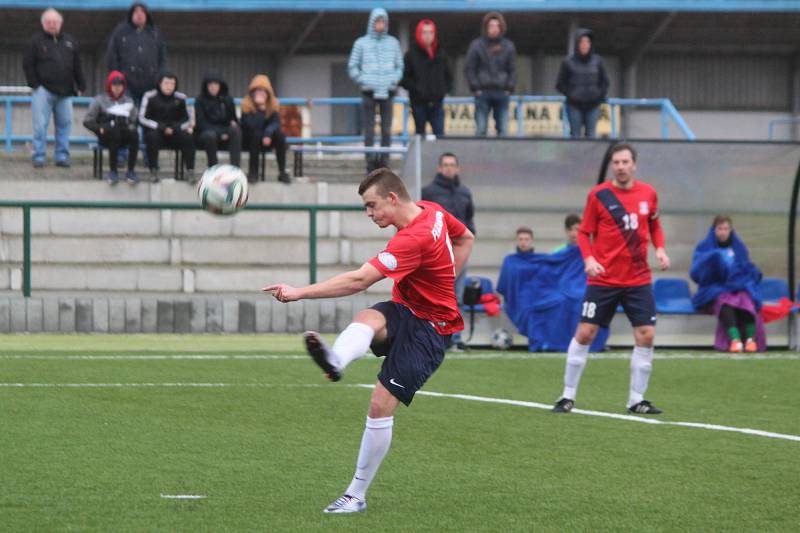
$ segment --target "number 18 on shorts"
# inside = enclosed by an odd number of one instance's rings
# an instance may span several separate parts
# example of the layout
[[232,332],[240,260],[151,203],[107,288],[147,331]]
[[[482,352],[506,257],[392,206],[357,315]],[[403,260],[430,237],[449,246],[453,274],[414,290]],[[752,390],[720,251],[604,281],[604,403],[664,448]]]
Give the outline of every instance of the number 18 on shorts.
[[617,307],[621,305],[630,322],[633,327],[655,325],[656,321],[655,303],[651,284],[631,287],[612,287],[593,285],[587,286],[581,309],[581,322],[589,323],[604,327],[608,327],[616,312]]

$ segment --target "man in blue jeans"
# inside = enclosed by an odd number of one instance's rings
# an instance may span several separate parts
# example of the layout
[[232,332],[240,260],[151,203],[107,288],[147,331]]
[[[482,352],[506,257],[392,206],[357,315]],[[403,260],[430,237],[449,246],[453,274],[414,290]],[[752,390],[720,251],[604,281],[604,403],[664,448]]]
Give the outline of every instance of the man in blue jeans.
[[41,18],[42,30],[35,34],[24,54],[23,65],[28,85],[33,89],[31,106],[33,133],[33,167],[42,168],[46,161],[47,133],[51,114],[55,115],[55,164],[60,167],[69,167],[69,141],[72,119],[72,96],[82,94],[85,90],[85,81],[82,70],[77,41],[70,35],[62,32],[63,18],[57,10],[50,8],[43,12]]
[[465,73],[470,89],[475,96],[476,136],[485,136],[487,132],[489,110],[492,110],[495,122],[495,128],[498,136],[505,135],[508,125],[509,95],[513,92],[516,80],[516,52],[514,44],[504,36],[506,29],[505,18],[499,12],[490,12],[483,17],[482,36],[472,41],[468,50],[465,65]]

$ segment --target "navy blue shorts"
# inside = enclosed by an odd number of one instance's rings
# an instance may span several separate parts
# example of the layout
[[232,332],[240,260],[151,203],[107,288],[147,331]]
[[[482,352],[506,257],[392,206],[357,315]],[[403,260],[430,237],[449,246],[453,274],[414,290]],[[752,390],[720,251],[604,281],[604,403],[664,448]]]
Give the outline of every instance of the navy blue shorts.
[[445,351],[449,344],[450,336],[440,336],[429,321],[418,318],[405,306],[395,302],[387,301],[376,304],[371,308],[385,315],[388,334],[386,339],[379,343],[373,342],[371,349],[376,356],[385,358],[378,376],[379,381],[390,393],[407,406],[411,403],[415,394],[443,362]]
[[587,285],[583,302],[581,308],[581,322],[593,324],[603,327],[608,327],[616,312],[617,306],[621,305],[630,322],[633,327],[656,325],[656,313],[652,286],[648,284],[634,287],[612,287],[593,285]]

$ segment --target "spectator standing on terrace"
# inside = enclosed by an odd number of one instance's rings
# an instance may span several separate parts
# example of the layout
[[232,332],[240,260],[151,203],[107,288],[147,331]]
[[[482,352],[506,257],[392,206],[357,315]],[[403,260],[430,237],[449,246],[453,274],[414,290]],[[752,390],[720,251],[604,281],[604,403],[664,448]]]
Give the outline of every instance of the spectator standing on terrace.
[[248,93],[241,101],[243,144],[249,152],[249,163],[248,178],[251,183],[259,180],[259,155],[263,152],[272,150],[275,154],[279,172],[277,180],[288,185],[292,181],[286,170],[286,157],[287,147],[286,138],[281,128],[280,103],[274,92],[270,79],[265,75],[256,75],[249,84]]
[[72,121],[72,96],[82,94],[86,87],[80,59],[78,43],[72,36],[62,31],[63,17],[57,10],[50,8],[42,12],[41,19],[42,30],[35,33],[24,53],[23,66],[27,83],[33,90],[31,104],[33,139],[33,152],[32,161],[34,168],[43,168],[46,159],[47,133],[51,114],[54,114],[55,132],[55,162],[58,167],[70,167],[69,140]]
[[482,36],[473,40],[468,49],[465,66],[465,73],[469,87],[475,98],[476,136],[486,136],[489,111],[493,112],[497,136],[505,135],[508,126],[509,98],[514,89],[516,81],[516,52],[514,44],[504,36],[507,28],[503,15],[497,12],[489,12],[482,19]]
[[[440,155],[437,173],[433,181],[422,189],[421,197],[423,201],[435,202],[441,206],[469,229],[472,234],[476,234],[474,222],[474,207],[471,190],[460,182],[460,168],[456,154],[447,152]],[[460,274],[455,279],[455,290],[457,301],[461,304],[467,272],[467,266],[465,262]],[[452,338],[452,343],[456,350],[460,350],[466,348],[461,341],[461,332],[455,332]]]
[[159,30],[154,24],[150,13],[144,3],[137,2],[132,4],[129,10],[127,20],[117,25],[110,36],[107,52],[107,64],[109,71],[118,70],[126,76],[128,93],[134,100],[138,106],[145,92],[156,88],[159,74],[165,67],[166,61],[166,47],[163,41]]
[[556,89],[566,97],[567,116],[570,125],[571,137],[576,138],[581,137],[594,138],[596,134],[596,125],[600,117],[600,104],[606,100],[609,86],[609,80],[602,59],[593,49],[593,35],[590,29],[577,29],[575,39],[575,49],[573,55],[563,60],[558,75]]
[[[381,122],[381,147],[389,147],[391,143],[391,132],[393,112],[393,99],[403,75],[403,59],[399,41],[388,33],[389,23],[388,13],[382,8],[374,8],[370,14],[366,34],[356,40],[352,48],[348,63],[348,74],[362,93],[362,116],[366,147],[372,147],[374,142],[375,112],[377,107]],[[366,154],[368,172],[376,168],[388,166],[388,154],[373,155]]]
[[199,146],[205,149],[209,166],[217,165],[218,161],[217,152],[219,148],[227,148],[230,155],[230,164],[240,166],[241,160],[242,134],[238,122],[234,100],[229,94],[228,84],[220,76],[210,75],[203,80],[202,91],[195,101],[195,132]]
[[126,181],[133,186],[140,181],[134,170],[138,151],[139,140],[137,129],[137,108],[132,98],[125,94],[126,85],[124,75],[117,71],[112,71],[107,78],[105,86],[105,92],[97,95],[88,110],[83,123],[85,127],[97,135],[99,144],[108,148],[110,170],[107,179],[111,185],[115,185],[119,182],[117,154],[121,147],[128,147]]
[[401,85],[408,90],[417,134],[425,135],[426,123],[430,123],[433,135],[440,136],[444,134],[444,116],[443,99],[452,89],[453,82],[452,75],[445,52],[440,46],[437,28],[432,20],[424,19],[417,24],[414,42],[404,56],[404,70]]

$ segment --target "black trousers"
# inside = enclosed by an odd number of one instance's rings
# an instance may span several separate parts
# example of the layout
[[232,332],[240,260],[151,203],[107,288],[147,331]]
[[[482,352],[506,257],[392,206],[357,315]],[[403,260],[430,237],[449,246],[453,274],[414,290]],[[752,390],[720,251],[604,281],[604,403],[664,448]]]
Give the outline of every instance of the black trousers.
[[[381,118],[380,146],[387,147],[391,145],[391,134],[393,114],[393,93],[387,99],[375,99],[372,92],[362,92],[362,117],[364,129],[365,147],[372,147],[374,143],[374,136],[376,108]],[[367,166],[368,171],[387,166],[388,162],[388,154],[366,154]]]
[[259,155],[263,152],[272,150],[275,154],[278,167],[280,173],[286,173],[286,158],[287,144],[285,134],[280,130],[276,130],[271,137],[271,144],[268,148],[263,145],[263,138],[259,133],[248,130],[243,130],[244,137],[243,146],[247,149],[249,156],[248,175],[251,177],[258,177],[259,165]]
[[118,153],[121,148],[128,148],[127,170],[133,170],[137,159],[139,143],[138,132],[125,127],[115,127],[113,128],[105,128],[102,134],[98,133],[98,141],[100,145],[108,148],[109,152],[109,166],[111,171],[118,171]]
[[738,328],[744,338],[745,329],[748,324],[754,324],[756,319],[748,312],[744,310],[735,308],[728,305],[723,305],[720,310],[719,319],[722,323],[725,329]]
[[150,169],[159,169],[158,158],[159,150],[163,148],[181,149],[183,160],[187,169],[194,170],[195,152],[194,140],[192,134],[181,130],[175,130],[172,135],[166,135],[161,131],[149,129],[145,129],[144,136],[149,165]]
[[[198,138],[198,143],[201,148],[205,150],[207,157],[209,167],[218,164],[217,150],[221,149],[227,149],[230,155],[230,161],[232,165],[240,166],[241,162],[242,138],[242,133],[239,125],[227,127],[225,130],[219,131],[212,129],[207,129],[199,133]],[[228,137],[225,141],[221,139],[222,134],[227,134]]]

